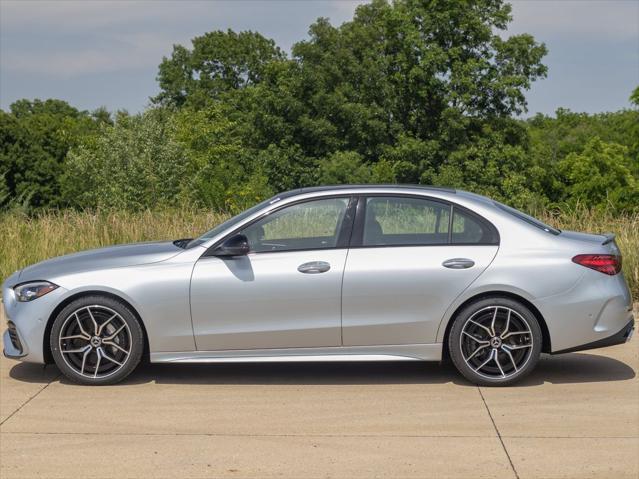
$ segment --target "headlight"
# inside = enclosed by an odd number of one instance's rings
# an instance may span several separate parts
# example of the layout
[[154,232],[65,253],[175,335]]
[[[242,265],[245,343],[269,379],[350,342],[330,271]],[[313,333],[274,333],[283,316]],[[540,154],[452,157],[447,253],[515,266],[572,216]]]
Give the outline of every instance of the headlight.
[[44,281],[39,281],[22,284],[13,288],[17,299],[20,302],[28,302],[38,298],[58,288],[58,286],[52,283]]

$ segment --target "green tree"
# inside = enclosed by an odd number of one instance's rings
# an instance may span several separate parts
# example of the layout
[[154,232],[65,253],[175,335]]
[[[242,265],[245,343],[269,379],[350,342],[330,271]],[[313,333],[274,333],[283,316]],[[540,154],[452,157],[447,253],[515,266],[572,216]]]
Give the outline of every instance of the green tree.
[[357,184],[363,184],[371,182],[372,176],[370,166],[363,163],[361,155],[355,152],[340,152],[334,153],[324,160],[320,166],[319,179],[319,183],[330,185],[354,183]]
[[639,86],[633,90],[633,91],[630,98],[630,102],[637,107],[639,107]]
[[[308,39],[294,44],[290,59],[270,40],[255,32],[215,31],[193,38],[191,47],[175,46],[171,57],[163,59],[158,72],[160,91],[154,106],[140,115],[112,114],[104,108],[84,113],[58,100],[15,102],[9,112],[0,111],[0,208],[12,203],[35,207],[59,206],[140,208],[170,206],[184,203],[234,212],[275,192],[319,183],[424,183],[469,189],[529,210],[579,201],[627,210],[639,209],[636,190],[639,179],[639,108],[629,108],[614,113],[588,114],[559,109],[554,116],[539,115],[524,121],[515,118],[526,110],[525,92],[534,81],[547,75],[542,61],[547,49],[528,34],[506,36],[512,8],[501,0],[375,0],[358,7],[352,20],[335,27],[322,17],[310,26]],[[631,93],[630,102],[639,106],[639,87]]]
[[595,136],[605,143],[623,146],[624,163],[635,178],[639,178],[639,110],[627,109],[612,113],[601,113],[597,114],[577,113],[564,109],[558,109],[554,117],[539,114],[527,121],[530,146],[529,163],[527,169],[536,168],[542,171],[542,178],[535,187],[537,191],[543,192],[552,203],[562,203],[568,196],[564,183],[565,179],[558,171],[558,164],[571,154],[580,155]]
[[99,136],[91,137],[70,151],[63,183],[65,196],[73,199],[76,207],[100,207],[128,209],[138,209],[185,205],[235,212],[251,205],[272,193],[256,160],[245,151],[236,132],[237,125],[229,119],[223,105],[213,105],[197,110],[186,108],[176,112],[163,108],[152,108],[140,115],[117,114],[113,125],[105,125]]
[[4,204],[9,201],[10,193],[9,188],[6,181],[6,172],[2,172],[4,173],[0,173],[0,205]]
[[230,90],[241,89],[259,83],[264,73],[265,66],[270,62],[284,58],[284,54],[272,41],[255,32],[248,31],[237,33],[229,29],[227,32],[214,31],[192,39],[192,50],[176,44],[170,58],[165,57],[160,65],[158,77],[161,92],[153,101],[165,105],[180,106],[185,104],[188,100],[190,104],[200,106]]
[[[510,7],[501,1],[483,0],[468,2],[399,0],[392,3],[376,0],[358,8],[352,21],[335,28],[325,19],[320,19],[310,27],[310,39],[294,45],[292,60],[268,66],[263,82],[253,88],[234,96],[250,130],[248,145],[265,148],[274,145],[280,150],[293,151],[309,165],[316,164],[306,177],[312,177],[313,168],[327,169],[321,164],[334,161],[336,152],[352,152],[360,155],[363,163],[374,165],[383,159],[385,171],[398,181],[422,181],[438,170],[451,153],[481,137],[486,128],[493,129],[503,125],[499,120],[524,111],[526,106],[524,92],[535,79],[545,76],[546,67],[540,62],[547,49],[527,34],[503,39],[496,32],[505,29],[510,19]],[[323,173],[314,177],[321,182]]]
[[181,192],[181,183],[186,171],[183,148],[175,139],[176,126],[170,112],[162,109],[151,109],[142,114],[131,116],[124,112],[117,114],[113,125],[104,125],[100,135],[88,138],[69,152],[63,184],[64,195],[77,207],[115,207],[125,209],[137,209],[166,206],[175,203]]
[[267,178],[257,160],[245,150],[237,131],[238,125],[229,118],[229,113],[223,105],[211,105],[206,108],[198,110],[184,109],[176,115],[176,132],[175,139],[182,148],[186,165],[185,176],[181,195],[191,204],[237,212],[272,194],[272,191],[267,184]]
[[[432,178],[452,153],[482,137],[483,132],[501,127],[503,119],[526,110],[525,92],[533,81],[546,75],[546,67],[540,62],[547,49],[527,34],[501,38],[511,18],[509,5],[500,0],[438,1],[415,0],[375,1],[358,7],[353,20],[336,27],[321,18],[310,27],[310,39],[293,45],[291,60],[287,60],[271,41],[252,33],[214,32],[193,40],[193,50],[175,46],[173,57],[162,62],[159,74],[161,92],[156,101],[199,108],[212,99],[228,106],[230,119],[237,124],[243,147],[256,156],[272,188],[277,190],[335,179],[335,162],[352,161],[356,153],[374,177],[414,182]],[[260,44],[252,49],[251,61],[246,60],[247,45]],[[361,168],[355,167],[353,180],[361,177]],[[341,181],[347,181],[349,174],[340,174]]]
[[620,210],[639,210],[639,183],[632,174],[625,154],[627,150],[624,146],[612,143],[607,143],[595,136],[585,146],[581,153],[571,153],[559,162],[558,169],[563,178],[566,189],[566,200],[571,203],[582,202],[589,206],[610,207]]
[[30,207],[61,206],[65,203],[61,196],[60,179],[68,150],[84,137],[95,133],[101,120],[93,117],[87,112],[80,112],[62,100],[20,100],[12,104],[9,112],[0,111],[0,172],[4,177],[4,187],[8,191],[3,204],[14,202]]
[[539,187],[544,178],[545,172],[531,163],[527,151],[527,132],[524,125],[512,119],[504,119],[497,125],[486,125],[482,132],[471,136],[470,142],[455,149],[437,170],[430,169],[423,174],[422,182],[458,187],[495,198],[521,208],[532,210],[546,204],[547,200]]

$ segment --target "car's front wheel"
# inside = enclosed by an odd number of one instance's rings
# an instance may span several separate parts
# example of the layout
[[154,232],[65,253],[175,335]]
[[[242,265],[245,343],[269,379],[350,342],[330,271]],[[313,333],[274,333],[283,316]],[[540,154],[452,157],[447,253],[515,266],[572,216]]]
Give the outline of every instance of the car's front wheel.
[[127,305],[111,297],[95,295],[79,298],[68,305],[56,316],[51,330],[50,341],[51,351],[56,364],[66,377],[75,382],[91,385],[101,385],[117,383],[129,375],[140,362],[144,349],[144,333],[136,317]]
[[542,333],[535,315],[524,305],[509,298],[494,297],[481,300],[466,306],[455,318],[449,336],[448,346],[451,359],[461,374],[473,383],[486,386],[502,386],[509,385],[521,379],[533,370],[540,357],[542,345]]

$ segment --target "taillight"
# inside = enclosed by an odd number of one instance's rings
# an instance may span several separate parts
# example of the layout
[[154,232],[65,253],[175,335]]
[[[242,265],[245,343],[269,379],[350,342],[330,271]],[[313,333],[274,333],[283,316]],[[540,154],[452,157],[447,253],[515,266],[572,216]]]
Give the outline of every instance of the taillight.
[[622,259],[620,255],[596,254],[581,254],[572,258],[572,261],[577,264],[587,267],[608,275],[616,275],[622,270]]

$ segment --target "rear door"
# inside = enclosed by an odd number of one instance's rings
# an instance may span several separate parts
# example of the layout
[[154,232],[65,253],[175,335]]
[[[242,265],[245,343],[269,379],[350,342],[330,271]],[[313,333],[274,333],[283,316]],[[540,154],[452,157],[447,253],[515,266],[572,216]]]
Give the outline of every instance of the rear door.
[[360,198],[352,241],[345,267],[342,294],[343,345],[378,345],[434,343],[439,325],[444,313],[453,300],[483,272],[493,259],[498,249],[498,234],[490,223],[467,210],[433,198],[410,196],[373,195]]

